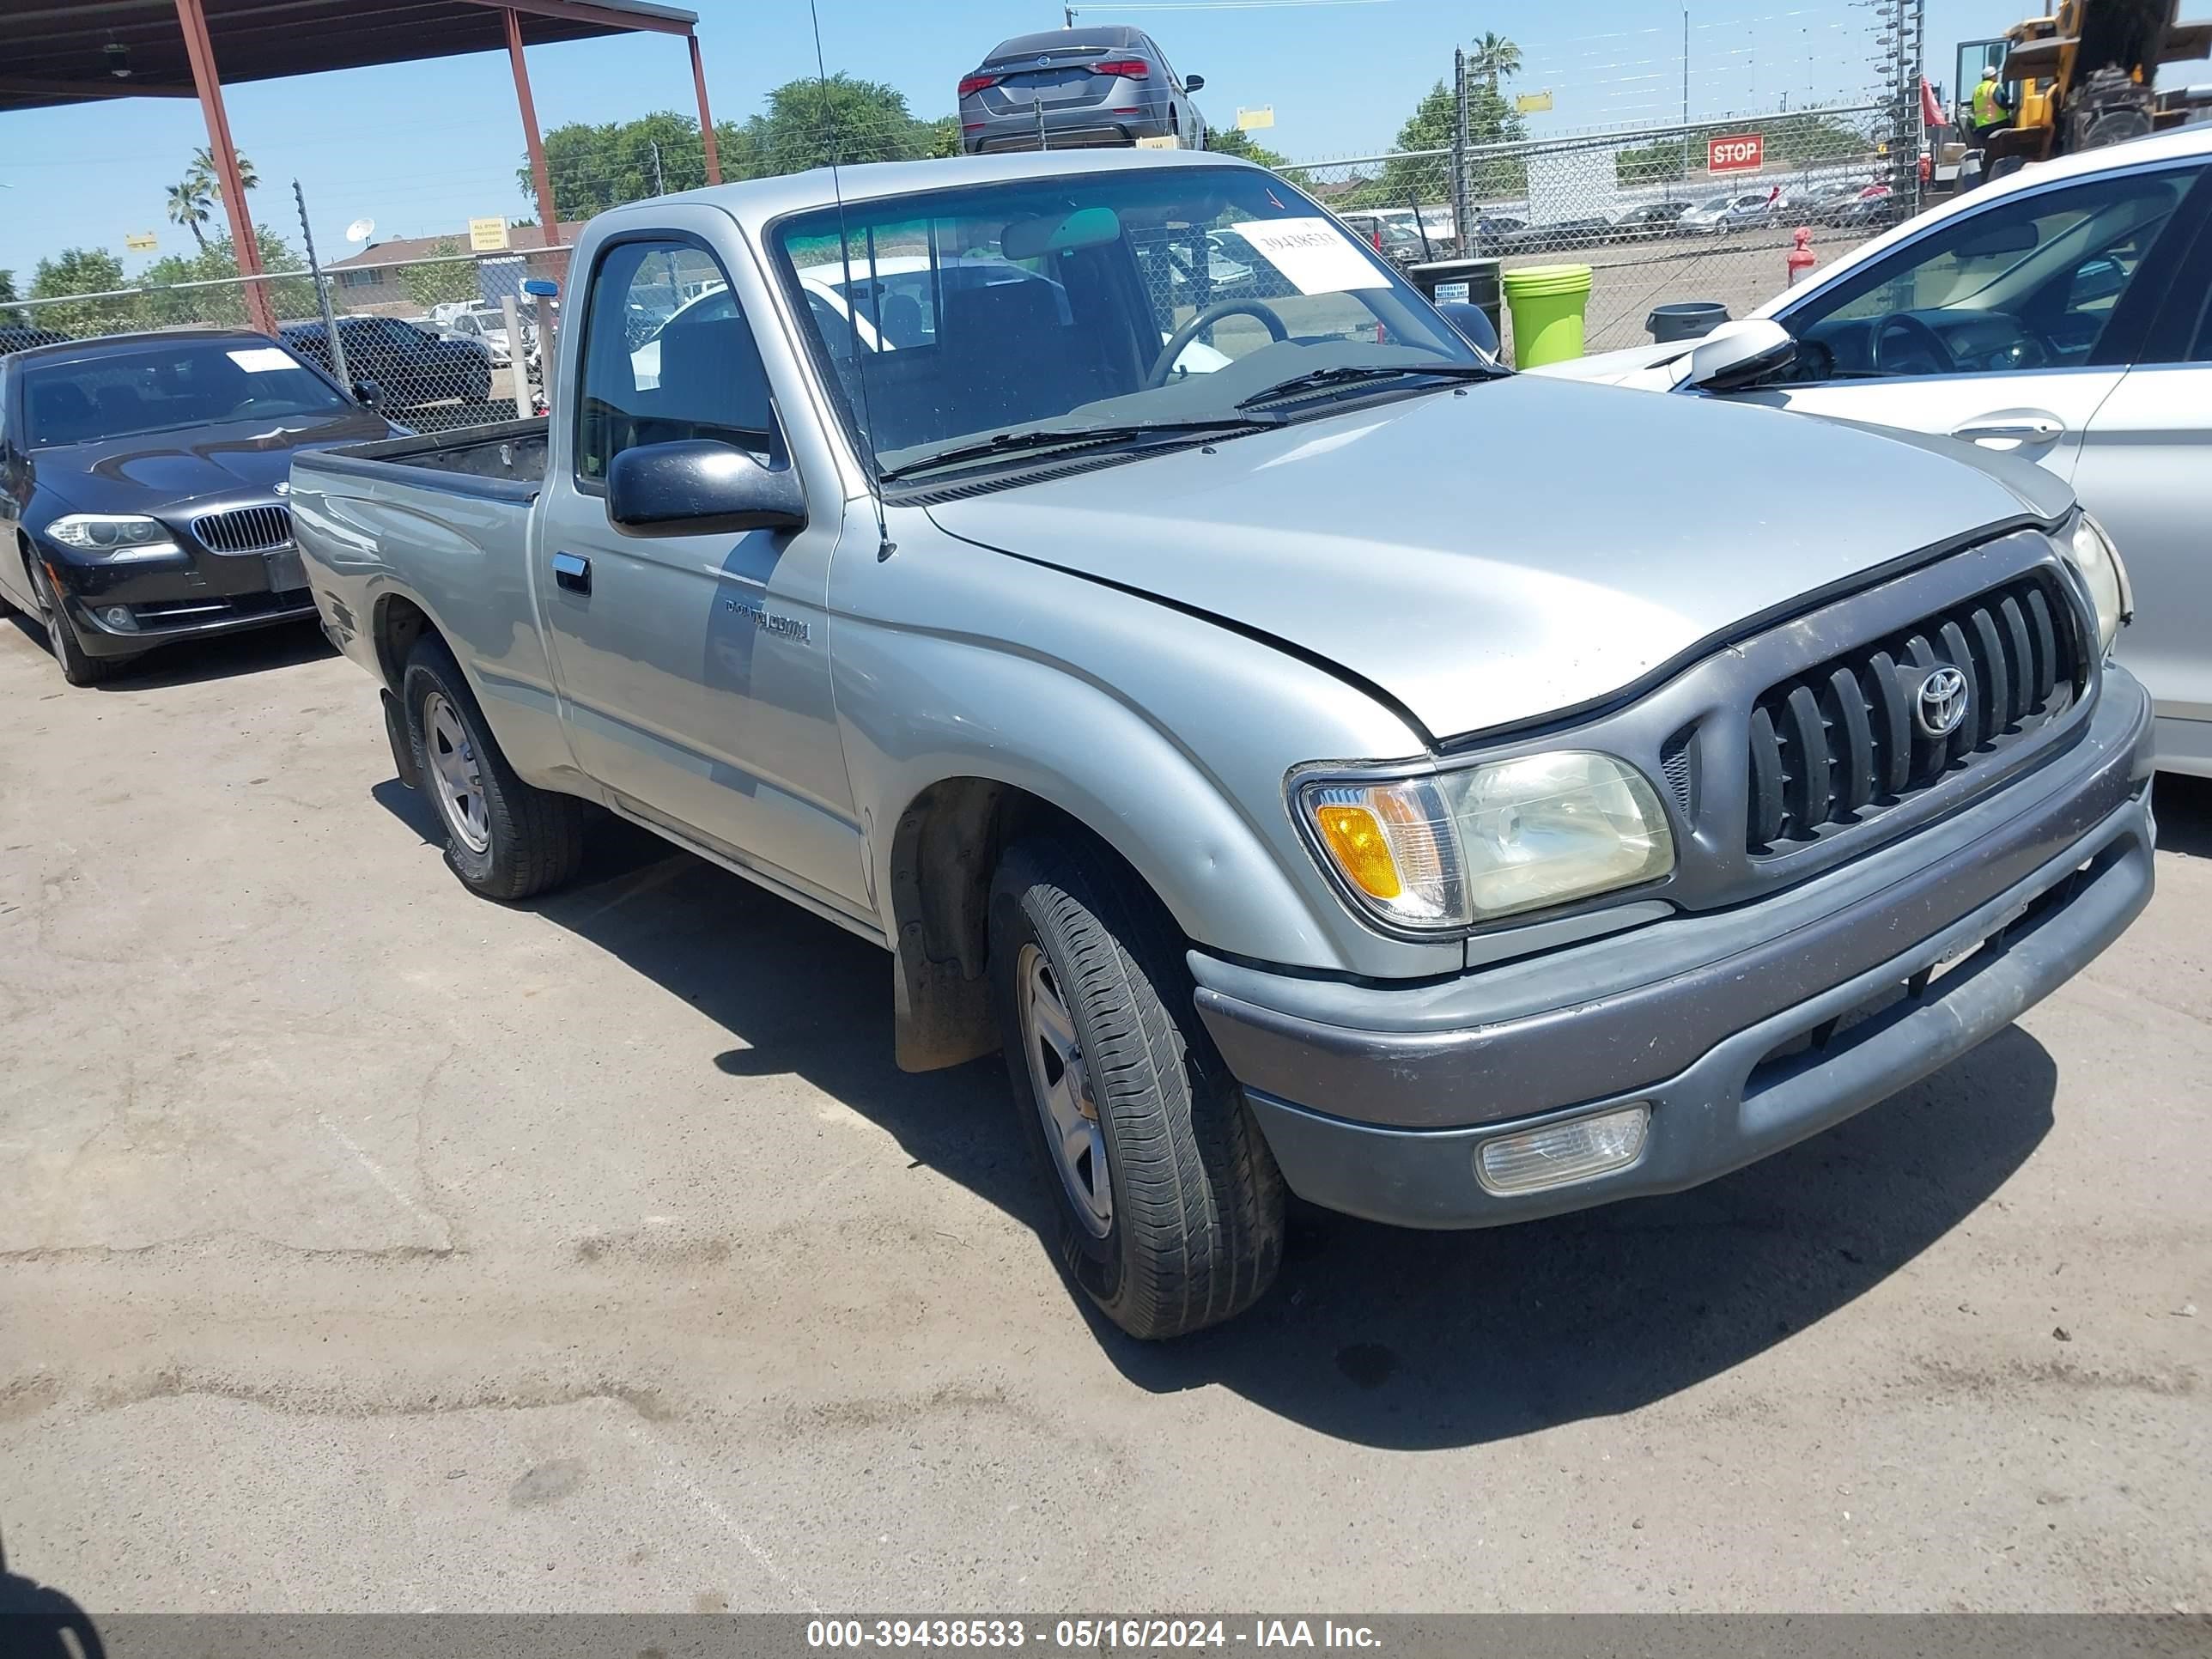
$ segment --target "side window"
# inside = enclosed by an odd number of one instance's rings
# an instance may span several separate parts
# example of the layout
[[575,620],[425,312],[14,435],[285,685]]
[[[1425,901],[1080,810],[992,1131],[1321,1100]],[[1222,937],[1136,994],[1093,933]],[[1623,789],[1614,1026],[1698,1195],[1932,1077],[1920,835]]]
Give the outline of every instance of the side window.
[[2090,362],[2113,315],[2197,176],[2197,168],[2107,176],[2072,186],[2001,200],[1979,211],[1969,210],[1782,317],[1801,343],[1796,379],[1990,373],[2078,366]]
[[592,283],[585,320],[577,428],[576,476],[586,486],[601,483],[616,453],[639,445],[696,439],[723,441],[771,460],[781,449],[767,378],[750,327],[714,256],[694,245],[670,240],[619,243],[604,254]]

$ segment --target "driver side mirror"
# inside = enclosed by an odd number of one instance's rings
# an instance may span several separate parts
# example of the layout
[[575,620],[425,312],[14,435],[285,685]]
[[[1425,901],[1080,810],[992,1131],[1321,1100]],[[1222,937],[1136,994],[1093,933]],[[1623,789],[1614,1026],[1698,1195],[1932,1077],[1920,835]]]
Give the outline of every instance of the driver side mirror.
[[1688,355],[1686,371],[1678,386],[1716,392],[1743,388],[1786,368],[1796,358],[1796,341],[1781,325],[1765,318],[1724,323],[1703,337]]
[[366,408],[376,409],[383,403],[385,394],[380,384],[372,379],[356,379],[353,383],[352,393],[356,401]]
[[607,473],[607,509],[611,521],[623,530],[643,534],[710,533],[766,528],[797,530],[808,522],[805,496],[794,470],[766,468],[748,452],[720,441],[693,439],[632,447],[616,454]]
[[1206,83],[1204,76],[1197,75],[1186,76],[1184,85],[1187,93],[1195,93],[1203,89]]

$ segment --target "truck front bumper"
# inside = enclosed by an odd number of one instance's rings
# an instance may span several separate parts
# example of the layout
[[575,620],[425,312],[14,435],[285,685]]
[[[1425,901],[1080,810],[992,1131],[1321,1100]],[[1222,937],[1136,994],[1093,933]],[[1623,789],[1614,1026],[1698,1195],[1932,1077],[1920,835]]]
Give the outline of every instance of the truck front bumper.
[[[2153,884],[2151,707],[2137,682],[2107,666],[2099,705],[2081,741],[2040,769],[1948,819],[1769,899],[1723,914],[1681,917],[1450,980],[1400,988],[1293,978],[1192,952],[1199,1006],[1294,1191],[1322,1206],[1395,1224],[1437,1228],[1490,1226],[1698,1184],[1788,1146],[1908,1086],[1997,1032],[2103,951],[2148,903]],[[1500,1191],[1477,1173],[1485,1145],[1538,1127],[1629,1110],[1640,1103],[1649,1113],[1635,1155],[1601,1173],[1555,1185]]]

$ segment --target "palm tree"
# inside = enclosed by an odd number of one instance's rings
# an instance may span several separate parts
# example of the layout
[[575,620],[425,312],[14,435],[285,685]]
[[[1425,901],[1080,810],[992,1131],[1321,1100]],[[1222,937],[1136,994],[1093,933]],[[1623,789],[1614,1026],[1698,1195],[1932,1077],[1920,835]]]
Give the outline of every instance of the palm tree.
[[[219,198],[221,195],[221,181],[217,175],[211,147],[201,147],[194,151],[186,179],[198,182],[207,192]],[[248,191],[258,187],[259,181],[253,164],[240,152],[236,152],[234,159],[243,187]]]
[[210,216],[211,185],[196,174],[190,173],[181,181],[169,187],[167,199],[167,216],[172,222],[189,228],[202,252],[209,246],[201,227]]
[[1470,67],[1486,78],[1489,90],[1494,99],[1498,95],[1501,79],[1511,77],[1521,70],[1522,61],[1522,50],[1508,38],[1493,32],[1486,32],[1475,44]]

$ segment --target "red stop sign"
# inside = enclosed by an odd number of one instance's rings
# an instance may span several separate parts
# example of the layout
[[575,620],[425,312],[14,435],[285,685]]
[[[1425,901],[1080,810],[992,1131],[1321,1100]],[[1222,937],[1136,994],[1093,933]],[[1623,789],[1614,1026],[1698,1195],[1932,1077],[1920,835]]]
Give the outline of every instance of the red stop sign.
[[1756,172],[1762,168],[1764,161],[1764,139],[1761,134],[1746,134],[1711,137],[1708,141],[1708,172],[1712,174]]

